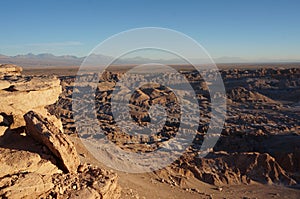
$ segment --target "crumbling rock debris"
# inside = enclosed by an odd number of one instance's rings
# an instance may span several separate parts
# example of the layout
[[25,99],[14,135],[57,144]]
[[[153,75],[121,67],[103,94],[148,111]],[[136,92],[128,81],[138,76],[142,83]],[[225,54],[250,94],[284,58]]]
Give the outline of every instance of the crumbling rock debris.
[[53,179],[54,188],[50,191],[44,194],[46,196],[52,195],[58,198],[94,198],[104,199],[119,198],[120,196],[120,192],[121,190],[117,183],[117,175],[103,169],[93,166],[84,164],[82,171],[78,173],[58,174],[53,175],[52,181]]

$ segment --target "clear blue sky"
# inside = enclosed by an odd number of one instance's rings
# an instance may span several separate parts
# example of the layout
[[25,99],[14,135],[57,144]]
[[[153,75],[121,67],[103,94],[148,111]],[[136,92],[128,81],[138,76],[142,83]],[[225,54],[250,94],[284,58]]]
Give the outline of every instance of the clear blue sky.
[[212,57],[221,57],[225,56],[252,59],[266,58],[277,59],[300,59],[300,1],[294,0],[235,0],[178,1],[172,0],[122,0],[116,1],[76,0],[72,1],[60,0],[31,0],[6,0],[0,2],[0,22],[1,26],[0,37],[0,54],[11,55],[33,53],[52,53],[56,55],[69,54],[79,56],[85,56],[100,42],[112,35],[128,29],[149,26],[155,26],[169,28],[185,33],[199,42],[208,50]]

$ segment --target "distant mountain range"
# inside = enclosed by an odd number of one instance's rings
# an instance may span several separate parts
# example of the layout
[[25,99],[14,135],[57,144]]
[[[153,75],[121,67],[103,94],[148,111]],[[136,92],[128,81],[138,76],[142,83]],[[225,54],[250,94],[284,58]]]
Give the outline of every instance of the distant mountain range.
[[12,56],[0,55],[0,63],[7,63],[19,65],[24,67],[28,67],[49,66],[79,66],[84,59],[84,57],[68,56],[70,55],[60,56],[54,56],[56,55],[46,53],[40,54],[34,55],[36,54],[28,53],[30,54]]
[[[85,57],[78,57],[69,55],[57,56],[52,54],[46,53],[40,54],[34,55],[36,54],[28,53],[30,54],[12,56],[0,55],[0,63],[7,63],[19,65],[23,67],[30,67],[53,66],[80,66],[83,61],[84,61]],[[152,59],[140,57],[134,57],[132,58],[120,59],[114,64],[137,64],[150,63],[173,64],[187,64],[183,60],[177,59]],[[279,60],[271,59],[262,59],[254,61],[244,59],[237,57],[223,57],[219,58],[215,58],[214,61],[216,63],[281,63],[285,62],[287,63],[294,62],[299,63],[300,59],[298,60],[284,59],[286,60],[278,59]],[[100,65],[104,63],[108,60],[111,60],[111,57],[105,55],[101,55],[91,54],[89,60],[91,60],[91,65],[95,64]],[[198,64],[205,63],[209,62],[209,60],[201,59],[190,59]]]

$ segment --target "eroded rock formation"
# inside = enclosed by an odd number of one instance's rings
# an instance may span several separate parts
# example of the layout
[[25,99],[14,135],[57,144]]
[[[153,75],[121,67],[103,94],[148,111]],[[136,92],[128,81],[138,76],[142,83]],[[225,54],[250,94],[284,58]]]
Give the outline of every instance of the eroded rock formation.
[[[186,178],[192,177],[204,182],[216,185],[239,184],[257,182],[267,184],[279,184],[292,185],[300,182],[299,167],[299,107],[300,72],[299,68],[284,69],[272,68],[268,69],[255,69],[251,70],[239,69],[230,69],[221,71],[227,93],[227,116],[223,131],[217,145],[209,150],[213,151],[206,157],[198,159],[197,154],[203,141],[203,136],[207,130],[209,119],[199,123],[198,132],[195,132],[195,138],[191,147],[185,155],[171,166],[156,173],[160,182],[166,182],[172,185],[183,185]],[[122,78],[122,72],[106,72],[101,76],[95,98],[98,110],[97,115],[99,122],[107,137],[122,148],[127,148],[132,151],[152,151],[151,144],[160,142],[167,133],[141,137],[129,136],[128,134],[117,131],[117,126],[112,115],[110,102],[116,82]],[[153,105],[154,100],[162,102],[166,101],[168,93],[164,89],[153,86],[150,88],[136,88],[136,92],[131,96],[129,106],[132,118],[136,123],[147,125],[152,118],[148,116],[149,106]],[[62,118],[66,134],[77,133],[73,116],[74,111],[71,106],[73,92],[80,92],[80,88],[73,89],[74,76],[62,77],[63,92],[59,101],[53,106],[49,107],[52,113],[58,115]],[[200,109],[201,119],[209,117],[210,99],[206,84],[196,72],[185,71],[181,73],[191,82],[196,94]],[[130,93],[129,81],[127,85],[121,88],[118,95],[114,96],[116,100],[120,100]],[[164,129],[174,131],[175,123],[166,123]],[[191,125],[197,125],[197,122],[191,120],[190,124],[180,126],[187,131]],[[81,77],[87,82],[96,74],[92,74]],[[132,83],[141,79],[139,75],[132,75]],[[172,85],[179,85],[183,83],[175,79]],[[82,101],[90,100],[83,93]],[[189,103],[187,96],[183,103]],[[86,85],[81,85],[84,91]],[[213,78],[213,74],[207,74]]]
[[76,173],[79,165],[80,161],[75,148],[71,141],[56,127],[49,121],[45,118],[38,114],[32,111],[30,111],[23,116],[26,122],[26,126],[27,134],[33,138],[37,141],[48,147],[48,148],[56,157],[61,165],[62,169],[68,172]]
[[103,199],[114,198],[119,198],[120,194],[120,189],[117,183],[117,175],[113,173],[97,167],[80,163],[79,157],[72,142],[63,132],[61,121],[54,116],[48,113],[44,106],[52,104],[57,100],[61,91],[60,81],[54,77],[30,77],[20,76],[21,67],[6,65],[0,65],[0,158],[1,162],[0,169],[0,198],[99,198]]
[[7,76],[14,76],[21,75],[22,69],[23,68],[16,65],[10,64],[0,64],[0,77]]
[[25,125],[25,122],[23,118],[24,114],[31,110],[34,110],[46,116],[54,122],[60,129],[62,127],[61,122],[49,114],[47,112],[44,108],[47,105],[55,103],[61,91],[60,81],[54,77],[18,77],[17,79],[14,77],[6,77],[0,79],[0,102],[1,100],[0,109],[0,113],[12,117],[9,125],[11,129],[20,127]]

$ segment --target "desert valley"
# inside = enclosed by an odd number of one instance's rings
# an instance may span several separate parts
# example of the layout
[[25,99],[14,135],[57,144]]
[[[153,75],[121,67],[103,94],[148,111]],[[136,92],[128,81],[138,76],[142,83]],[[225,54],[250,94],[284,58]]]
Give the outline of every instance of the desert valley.
[[[74,111],[85,111],[72,108],[72,94],[82,92],[87,85],[82,85],[83,90],[73,87],[78,67],[34,68],[22,67],[10,64],[1,64],[0,69],[0,99],[0,148],[1,152],[0,183],[0,198],[118,198],[228,198],[300,198],[300,106],[299,102],[300,92],[300,68],[298,64],[232,65],[228,64],[219,66],[226,91],[226,117],[221,136],[216,144],[204,158],[199,155],[210,117],[209,113],[211,102],[207,86],[198,72],[182,67],[175,67],[191,84],[196,94],[201,116],[192,143],[176,161],[164,168],[151,172],[134,174],[111,169],[94,158],[81,141],[80,137],[93,138],[93,133],[79,133],[74,122]],[[117,67],[100,75],[94,99],[87,98],[83,92],[81,100],[95,100],[99,125],[108,139],[122,150],[138,153],[150,153],[176,136],[181,116],[178,111],[180,104],[171,90],[161,85],[154,84],[139,88],[130,97],[129,107],[132,120],[141,126],[147,126],[152,121],[148,111],[151,106],[158,104],[166,108],[167,118],[160,132],[150,135],[128,135],[119,128],[112,114],[111,101],[117,83],[122,77],[126,69]],[[180,124],[184,133],[189,132],[195,121]],[[129,94],[128,89],[122,88],[123,93],[116,98],[117,101]],[[87,81],[98,73],[90,73],[83,77]],[[136,74],[132,80],[137,81],[141,74]],[[186,96],[184,103],[188,104],[192,101]],[[175,80],[169,85],[184,83]],[[83,120],[88,120],[86,114]],[[192,115],[194,110],[189,110]]]

